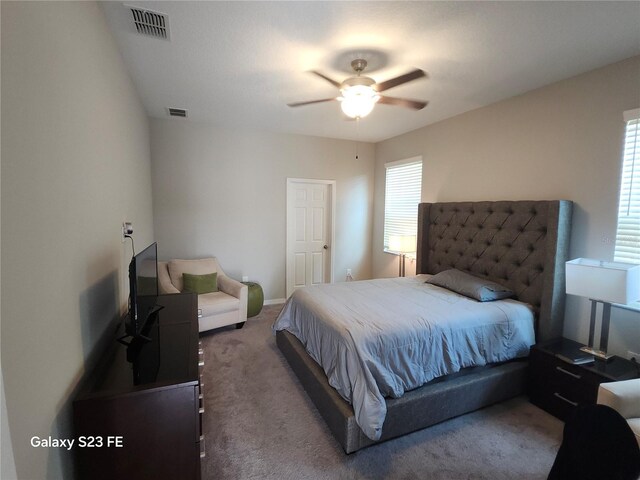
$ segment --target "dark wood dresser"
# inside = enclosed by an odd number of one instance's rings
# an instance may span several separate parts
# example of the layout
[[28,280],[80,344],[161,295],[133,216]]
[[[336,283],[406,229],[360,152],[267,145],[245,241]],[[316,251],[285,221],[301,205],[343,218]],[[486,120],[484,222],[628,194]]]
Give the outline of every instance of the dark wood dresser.
[[588,404],[596,404],[599,383],[611,382],[640,377],[639,365],[620,357],[614,357],[607,362],[598,360],[584,364],[575,364],[570,360],[581,357],[580,347],[584,345],[568,339],[562,338],[551,342],[534,345],[531,349],[530,358],[529,398],[531,402],[560,419],[566,420],[576,406]]
[[203,364],[198,337],[197,296],[192,294],[159,295],[157,304],[164,307],[145,333],[152,341],[133,344],[129,347],[117,343],[114,337],[112,347],[101,360],[95,371],[90,373],[91,380],[74,402],[75,451],[78,479],[200,479],[200,459],[204,452],[204,439],[201,432],[203,404],[199,378],[199,367]]

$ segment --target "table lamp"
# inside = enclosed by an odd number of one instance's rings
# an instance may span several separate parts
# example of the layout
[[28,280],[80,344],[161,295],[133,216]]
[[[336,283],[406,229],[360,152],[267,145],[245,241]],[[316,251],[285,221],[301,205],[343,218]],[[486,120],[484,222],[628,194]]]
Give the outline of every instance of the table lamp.
[[399,277],[405,277],[405,262],[406,254],[416,252],[416,235],[389,235],[389,251],[399,254]]
[[[607,354],[607,352],[611,307],[612,303],[627,304],[640,300],[640,265],[615,262],[608,262],[584,258],[579,258],[566,262],[566,293],[589,298],[592,302],[588,346],[580,349],[602,360],[607,360],[614,355]],[[603,304],[599,350],[594,348],[594,335],[596,320],[596,311],[598,302]]]

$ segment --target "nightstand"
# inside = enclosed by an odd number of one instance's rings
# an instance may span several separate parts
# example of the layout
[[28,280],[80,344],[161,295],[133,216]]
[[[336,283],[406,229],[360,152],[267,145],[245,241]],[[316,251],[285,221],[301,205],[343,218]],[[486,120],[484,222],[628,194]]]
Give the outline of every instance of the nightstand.
[[640,366],[633,362],[617,356],[606,362],[597,360],[591,363],[578,365],[559,357],[559,355],[570,358],[577,357],[583,344],[567,339],[560,339],[532,346],[530,353],[528,393],[531,402],[560,419],[565,420],[575,407],[586,404],[596,404],[599,383],[623,380],[640,377]]

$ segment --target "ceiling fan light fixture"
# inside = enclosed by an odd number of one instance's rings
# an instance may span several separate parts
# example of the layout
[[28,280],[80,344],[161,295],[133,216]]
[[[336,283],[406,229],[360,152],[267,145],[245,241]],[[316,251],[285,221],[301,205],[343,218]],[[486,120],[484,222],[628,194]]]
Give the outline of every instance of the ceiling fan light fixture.
[[370,85],[354,85],[345,87],[341,91],[342,96],[338,98],[341,103],[341,109],[349,118],[362,118],[368,115],[373,109],[380,96]]

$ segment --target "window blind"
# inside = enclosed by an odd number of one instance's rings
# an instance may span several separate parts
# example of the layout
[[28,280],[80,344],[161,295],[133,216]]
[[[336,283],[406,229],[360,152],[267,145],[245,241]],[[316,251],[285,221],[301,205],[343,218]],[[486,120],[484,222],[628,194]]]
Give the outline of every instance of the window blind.
[[623,157],[616,238],[614,258],[615,261],[630,263],[640,263],[640,109],[625,112],[626,124]]
[[385,252],[389,247],[389,236],[394,235],[417,235],[417,225],[418,205],[421,199],[422,161],[421,156],[410,159],[386,164],[384,227],[384,246]]

